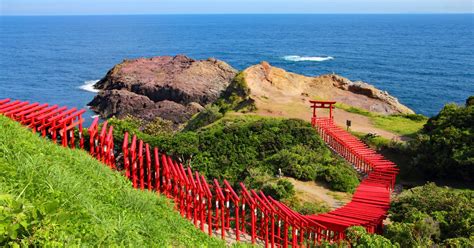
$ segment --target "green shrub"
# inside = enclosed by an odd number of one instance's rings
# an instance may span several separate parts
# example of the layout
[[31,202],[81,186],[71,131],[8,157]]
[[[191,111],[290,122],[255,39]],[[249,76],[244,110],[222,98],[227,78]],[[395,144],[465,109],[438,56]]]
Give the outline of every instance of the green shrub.
[[296,145],[288,149],[284,149],[279,151],[265,160],[265,163],[271,164],[276,172],[280,168],[284,174],[298,179],[307,181],[314,180],[320,174],[324,166],[330,165],[333,159],[329,151],[324,154],[320,154],[308,147],[303,145]]
[[264,184],[261,188],[262,192],[272,197],[276,200],[279,200],[287,198],[294,196],[295,192],[293,184],[289,181],[285,179],[279,179],[275,182],[268,182]]
[[[130,133],[135,134],[146,142],[165,151],[209,178],[227,179],[231,183],[243,181],[257,189],[261,187],[263,183],[253,182],[255,177],[250,175],[256,171],[262,172],[270,178],[275,177],[280,167],[286,175],[305,180],[322,180],[329,183],[333,189],[351,192],[358,183],[357,175],[353,169],[334,158],[332,154],[310,125],[304,121],[293,119],[279,119],[250,116],[239,116],[237,117],[225,117],[211,125],[196,131],[179,132],[173,135],[163,135],[151,136],[140,131],[135,120],[121,120],[113,119],[109,122],[114,125],[114,129],[124,132],[127,128],[131,128]],[[123,135],[115,133],[117,143],[121,143]],[[327,177],[323,176],[326,172],[331,174]],[[336,173],[340,168],[344,173]]]
[[390,239],[391,241],[399,243],[403,247],[409,247],[432,246],[439,237],[440,233],[439,224],[429,216],[422,213],[419,212],[415,213],[419,217],[405,223],[395,222],[391,224],[387,225],[384,236]]
[[389,211],[391,220],[394,222],[387,227],[387,237],[401,243],[408,242],[411,244],[430,245],[432,243],[442,243],[444,240],[454,238],[468,238],[472,235],[474,228],[472,221],[474,216],[474,192],[470,190],[461,191],[452,189],[445,187],[437,187],[434,183],[430,183],[423,186],[418,187],[402,192],[392,203]]
[[250,91],[245,80],[244,72],[239,72],[234,78],[226,89],[212,105],[208,106],[202,111],[194,116],[186,125],[185,130],[189,131],[193,131],[213,123],[220,119],[229,111],[249,112],[256,111],[255,101],[249,97]]
[[359,183],[358,177],[356,172],[342,161],[337,161],[331,165],[324,168],[324,169],[318,177],[317,179],[321,180],[327,183],[332,189],[345,192],[350,192],[350,193],[354,192]]
[[266,159],[265,163],[272,165],[276,172],[280,167],[285,175],[298,179],[307,181],[310,180],[322,181],[328,184],[332,189],[347,192],[353,192],[359,183],[357,173],[347,164],[344,161],[331,157],[331,152],[322,150],[318,152],[306,146],[301,145],[297,145],[288,149],[284,149]]
[[446,239],[442,244],[443,247],[452,248],[459,248],[470,247],[474,247],[474,236],[469,237],[471,238],[458,238]]
[[172,121],[163,119],[159,117],[152,121],[145,124],[143,128],[143,133],[153,136],[166,135],[170,135],[174,133],[175,131],[174,125]]
[[234,111],[249,112],[255,111],[256,107],[253,99],[249,98],[250,91],[245,80],[244,72],[239,72],[227,88],[221,95],[219,99],[216,101],[215,105],[219,107],[221,113],[225,113],[232,110]]
[[206,107],[206,108],[196,115],[190,120],[188,122],[185,128],[185,130],[196,130],[200,128],[208,125],[220,119],[224,116],[220,111],[220,107],[213,105],[209,106]]
[[380,235],[374,234],[369,234],[364,227],[358,226],[354,226],[347,229],[346,232],[347,241],[350,243],[351,247],[370,248],[377,248],[381,247],[388,248],[392,247],[394,248],[398,248],[401,246],[397,243],[393,243],[388,239]]
[[448,104],[441,110],[439,114],[429,119],[420,133],[409,145],[413,158],[413,166],[421,170],[425,175],[427,179],[447,178],[456,179],[461,179],[470,182],[474,179],[474,105],[462,107],[454,104]]
[[286,204],[294,210],[304,215],[311,215],[329,212],[330,211],[330,207],[324,202],[304,202],[302,203],[296,199],[291,198],[283,202]]

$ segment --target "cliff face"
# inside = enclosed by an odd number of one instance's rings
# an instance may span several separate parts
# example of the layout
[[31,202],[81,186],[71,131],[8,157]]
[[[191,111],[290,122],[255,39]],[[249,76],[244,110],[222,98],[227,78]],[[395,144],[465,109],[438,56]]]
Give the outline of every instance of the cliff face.
[[307,100],[314,99],[332,100],[352,106],[381,114],[409,114],[414,113],[411,109],[399,103],[397,99],[386,92],[377,89],[373,86],[363,82],[353,82],[346,78],[333,74],[314,77],[310,77],[288,72],[280,68],[273,67],[266,62],[247,68],[244,72],[245,81],[250,91],[250,97],[255,101],[257,109],[266,109],[270,112],[275,111],[275,107],[281,105],[280,109],[284,109],[294,104],[303,103],[307,105]]
[[[230,84],[237,74],[236,70],[224,62],[213,59],[203,60],[195,60],[182,55],[174,57],[168,56],[127,60],[113,67],[95,86],[100,92],[89,104],[91,108],[105,118],[113,116],[122,117],[130,115],[146,120],[153,120],[158,117],[172,121],[176,124],[184,123],[196,113],[202,110],[204,105],[212,103],[218,99],[223,91],[235,91]],[[311,77],[288,72],[280,68],[273,67],[265,61],[244,70],[239,78],[248,90],[248,100],[254,104],[260,114],[271,113],[277,113],[281,116],[289,116],[296,111],[306,112],[309,100],[314,99],[333,100],[351,106],[382,114],[405,114],[414,113],[411,109],[399,103],[397,99],[386,92],[377,89],[373,86],[363,82],[353,82],[343,77],[334,74]]]
[[213,59],[203,60],[194,60],[185,56],[180,55],[175,57],[165,56],[127,60],[113,67],[94,87],[101,91],[89,104],[90,108],[105,118],[113,116],[121,117],[132,115],[147,120],[151,120],[157,117],[170,120],[178,124],[186,121],[206,104],[214,102],[235,76],[237,71],[224,62]]

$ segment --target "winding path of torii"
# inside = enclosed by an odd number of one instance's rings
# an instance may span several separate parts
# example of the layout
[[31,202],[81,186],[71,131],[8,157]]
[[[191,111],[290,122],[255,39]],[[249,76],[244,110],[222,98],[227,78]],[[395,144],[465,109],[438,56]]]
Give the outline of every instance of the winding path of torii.
[[[124,132],[122,147],[114,145],[113,128],[106,121],[100,125],[96,117],[87,132],[83,132],[83,114],[85,110],[7,99],[2,99],[0,103],[0,113],[28,127],[56,143],[60,142],[63,147],[86,149],[93,156],[112,169],[122,171],[132,182],[133,187],[143,190],[152,190],[174,200],[176,209],[184,217],[193,222],[195,226],[210,235],[220,235],[222,239],[263,243],[266,247],[304,247],[324,241],[336,242],[345,238],[344,231],[351,226],[363,226],[371,233],[381,233],[390,203],[390,193],[393,188],[398,170],[395,164],[389,161],[343,129],[335,125],[333,119],[333,110],[335,102],[327,101],[310,101],[313,109],[312,125],[321,137],[331,149],[349,162],[361,173],[365,175],[349,203],[328,213],[313,215],[302,215],[261,192],[247,189],[242,182],[236,191],[226,180],[220,182],[204,178],[199,172],[186,168],[165,153]],[[317,117],[317,109],[329,109],[329,117]]]

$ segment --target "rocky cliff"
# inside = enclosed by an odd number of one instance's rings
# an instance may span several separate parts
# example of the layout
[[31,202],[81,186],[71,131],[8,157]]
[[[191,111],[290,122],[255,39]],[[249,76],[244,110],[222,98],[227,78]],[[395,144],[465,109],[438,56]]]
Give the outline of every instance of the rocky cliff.
[[308,100],[314,99],[333,100],[351,106],[382,114],[409,114],[415,112],[398,102],[396,98],[364,82],[353,82],[346,78],[333,74],[310,77],[289,72],[265,62],[249,67],[236,77],[237,71],[224,62],[213,59],[203,60],[194,60],[185,56],[180,55],[175,57],[167,56],[127,60],[113,67],[95,86],[100,92],[89,104],[91,108],[105,118],[116,116],[120,118],[129,115],[148,120],[153,120],[157,117],[173,121],[176,125],[187,121],[196,113],[202,110],[204,105],[215,102],[222,95],[234,96],[243,87],[246,95],[244,99],[257,109],[257,114],[266,114],[292,117],[296,111],[307,117]]
[[100,114],[104,119],[112,116],[123,117],[127,115],[132,115],[147,120],[152,120],[158,117],[170,120],[177,124],[185,122],[193,115],[202,109],[204,105],[214,102],[235,76],[237,71],[224,62],[215,59],[201,60],[195,60],[181,55],[176,56],[165,56],[127,60],[113,67],[94,87],[101,91],[89,104],[92,110]]
[[257,109],[264,110],[271,112],[283,110],[287,110],[296,104],[303,104],[308,105],[308,100],[313,99],[333,100],[351,106],[382,114],[410,114],[415,112],[398,102],[397,98],[390,95],[385,91],[378,90],[372,85],[362,82],[353,82],[346,78],[333,74],[310,77],[288,72],[280,68],[274,67],[265,61],[260,64],[247,68],[243,73],[245,82],[250,90],[250,96],[255,102]]

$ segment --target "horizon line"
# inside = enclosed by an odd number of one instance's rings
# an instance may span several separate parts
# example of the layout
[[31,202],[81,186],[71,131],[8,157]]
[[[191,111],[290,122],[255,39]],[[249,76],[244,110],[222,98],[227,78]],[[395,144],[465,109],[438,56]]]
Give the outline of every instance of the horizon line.
[[182,13],[176,12],[178,13],[112,13],[70,14],[4,14],[0,13],[0,17],[38,17],[45,16],[43,17],[62,16],[142,16],[165,15],[438,15],[470,15],[474,14],[474,12],[365,12],[330,12],[326,13],[310,12],[306,13],[302,12],[288,13],[281,12],[281,13],[276,12],[274,13],[244,13],[246,12],[239,13],[235,13],[231,12],[227,13]]

